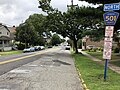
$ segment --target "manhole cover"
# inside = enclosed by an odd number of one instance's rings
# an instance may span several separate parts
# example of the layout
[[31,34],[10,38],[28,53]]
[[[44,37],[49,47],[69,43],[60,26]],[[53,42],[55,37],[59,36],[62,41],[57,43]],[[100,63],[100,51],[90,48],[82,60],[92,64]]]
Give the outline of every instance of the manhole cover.
[[10,73],[30,73],[32,71],[28,70],[14,70],[10,71]]

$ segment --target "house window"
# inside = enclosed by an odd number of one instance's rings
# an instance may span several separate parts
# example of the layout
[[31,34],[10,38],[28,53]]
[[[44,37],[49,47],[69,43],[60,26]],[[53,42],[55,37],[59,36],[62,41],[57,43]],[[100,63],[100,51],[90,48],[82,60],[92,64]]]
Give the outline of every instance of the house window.
[[0,32],[1,35],[3,33],[1,32]]
[[7,31],[7,36],[9,34]]

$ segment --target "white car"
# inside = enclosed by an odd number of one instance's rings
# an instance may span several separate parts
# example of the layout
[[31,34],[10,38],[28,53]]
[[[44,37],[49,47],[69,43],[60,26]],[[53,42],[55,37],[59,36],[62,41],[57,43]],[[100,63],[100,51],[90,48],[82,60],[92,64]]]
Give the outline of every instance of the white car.
[[42,50],[41,49],[41,47],[39,46],[34,46],[35,50],[36,51]]
[[45,49],[45,47],[44,46],[40,46],[41,50]]
[[65,48],[65,50],[70,50],[70,45],[66,45]]
[[89,45],[85,48],[90,49],[96,48],[96,46],[94,45]]
[[30,48],[26,48],[22,51],[25,53],[26,52],[34,52],[35,50],[35,48],[33,47],[28,47]]

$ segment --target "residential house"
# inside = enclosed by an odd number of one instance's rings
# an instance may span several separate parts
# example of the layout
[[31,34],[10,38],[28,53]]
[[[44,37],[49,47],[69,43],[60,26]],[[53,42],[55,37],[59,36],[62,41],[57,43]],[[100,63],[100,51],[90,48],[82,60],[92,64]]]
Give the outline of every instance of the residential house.
[[89,45],[93,45],[97,47],[103,47],[104,45],[104,40],[98,41],[100,42],[96,41],[91,41],[91,39],[87,36],[85,37],[83,37],[82,42],[82,48],[83,50],[86,49],[87,46]]
[[6,51],[7,50],[11,50],[12,48],[10,44],[11,39],[10,36],[10,31],[7,26],[6,26],[2,24],[0,24],[0,50]]
[[16,27],[14,26],[12,27],[8,27],[8,28],[10,32],[11,43],[14,44],[15,40]]

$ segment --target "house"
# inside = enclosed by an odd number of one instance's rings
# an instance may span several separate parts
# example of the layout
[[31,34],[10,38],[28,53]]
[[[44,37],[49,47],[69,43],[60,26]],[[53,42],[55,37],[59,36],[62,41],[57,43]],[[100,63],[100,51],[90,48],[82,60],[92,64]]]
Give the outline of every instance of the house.
[[16,31],[16,27],[14,26],[12,27],[8,27],[8,28],[10,32],[11,43],[13,44],[15,42],[15,38],[16,36],[15,35]]
[[93,45],[97,47],[103,47],[104,45],[104,40],[98,41],[100,42],[96,41],[91,41],[91,39],[87,36],[85,37],[83,37],[82,40],[82,49],[85,50],[88,45]]
[[7,26],[4,25],[0,23],[0,50],[7,51],[7,50],[11,50],[12,49],[10,41],[11,41],[10,35],[10,31]]

